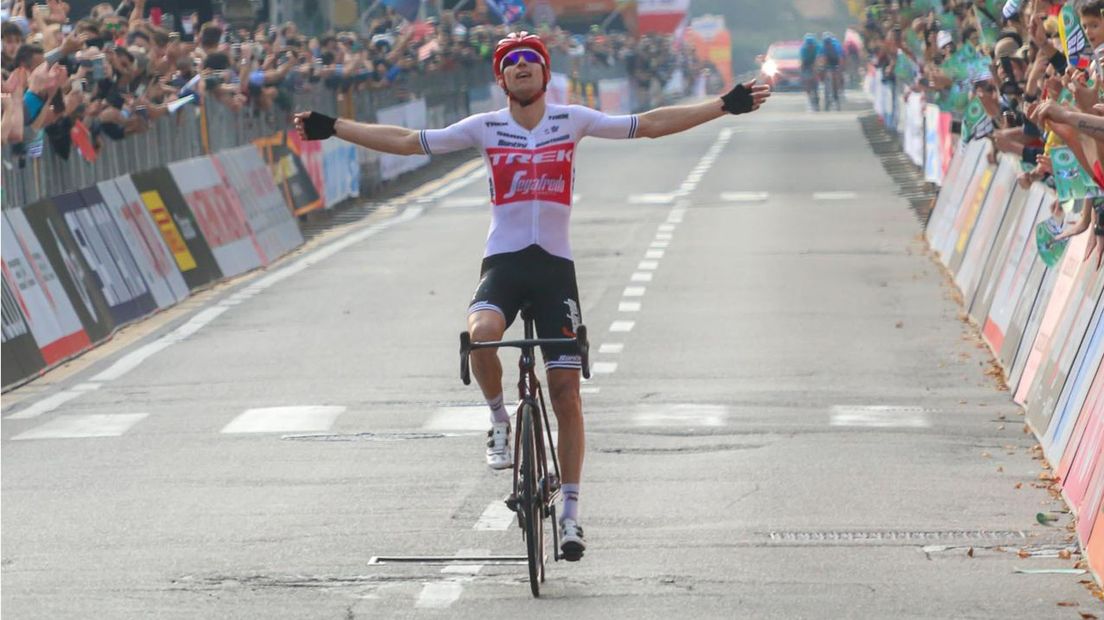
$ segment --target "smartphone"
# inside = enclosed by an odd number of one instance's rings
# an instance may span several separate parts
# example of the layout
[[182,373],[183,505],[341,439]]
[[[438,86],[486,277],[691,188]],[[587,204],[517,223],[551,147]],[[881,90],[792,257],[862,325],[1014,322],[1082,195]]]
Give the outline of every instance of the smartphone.
[[104,65],[105,57],[103,53],[94,55],[91,59],[92,79],[96,81],[102,80],[105,76]]

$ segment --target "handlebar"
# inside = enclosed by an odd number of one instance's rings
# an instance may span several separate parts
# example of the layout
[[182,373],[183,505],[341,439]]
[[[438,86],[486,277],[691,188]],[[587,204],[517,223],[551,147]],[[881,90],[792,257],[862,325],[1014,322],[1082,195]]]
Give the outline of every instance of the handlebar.
[[589,379],[591,375],[589,365],[589,343],[587,339],[587,329],[585,325],[578,325],[575,338],[563,338],[527,339],[504,341],[478,342],[472,342],[470,334],[466,331],[460,333],[461,379],[465,385],[471,385],[469,356],[471,351],[481,349],[509,347],[522,348],[558,344],[576,344],[581,357],[581,368],[583,377]]

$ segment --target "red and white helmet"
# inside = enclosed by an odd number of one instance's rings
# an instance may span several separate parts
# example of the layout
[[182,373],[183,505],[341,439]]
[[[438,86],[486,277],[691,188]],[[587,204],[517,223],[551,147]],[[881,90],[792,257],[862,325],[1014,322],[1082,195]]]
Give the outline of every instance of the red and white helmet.
[[515,49],[528,48],[538,53],[544,59],[544,86],[546,87],[550,80],[551,62],[551,57],[545,45],[539,36],[524,31],[511,33],[498,42],[493,57],[493,67],[496,80],[502,77],[502,62],[506,55]]

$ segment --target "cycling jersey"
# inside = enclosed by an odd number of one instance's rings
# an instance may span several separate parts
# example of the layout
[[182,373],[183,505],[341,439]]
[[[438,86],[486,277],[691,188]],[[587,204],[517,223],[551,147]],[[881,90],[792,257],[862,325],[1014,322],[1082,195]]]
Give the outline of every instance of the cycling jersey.
[[635,139],[639,120],[637,115],[611,116],[582,106],[548,104],[543,120],[530,132],[514,121],[508,109],[474,115],[443,129],[422,130],[419,138],[426,154],[439,154],[475,147],[481,150],[489,172],[492,215],[484,256],[518,251],[537,244],[552,255],[571,260],[569,228],[575,173],[574,162],[575,146],[583,137],[592,136],[610,139]]

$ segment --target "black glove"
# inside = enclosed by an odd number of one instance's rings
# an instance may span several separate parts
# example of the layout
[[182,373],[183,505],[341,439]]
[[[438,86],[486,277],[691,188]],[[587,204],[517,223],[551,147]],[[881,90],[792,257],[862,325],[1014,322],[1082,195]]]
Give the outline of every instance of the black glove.
[[335,124],[337,119],[312,110],[303,123],[304,132],[308,140],[323,140],[336,135]]
[[754,102],[751,91],[745,84],[738,84],[730,91],[721,97],[723,104],[722,109],[728,113],[736,115],[751,112],[754,106]]

